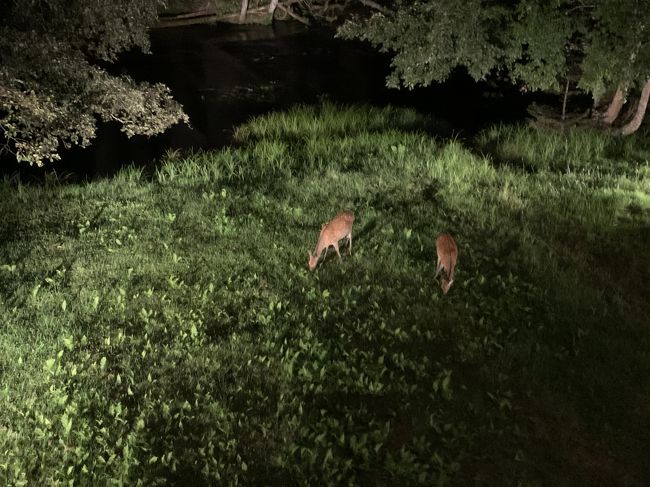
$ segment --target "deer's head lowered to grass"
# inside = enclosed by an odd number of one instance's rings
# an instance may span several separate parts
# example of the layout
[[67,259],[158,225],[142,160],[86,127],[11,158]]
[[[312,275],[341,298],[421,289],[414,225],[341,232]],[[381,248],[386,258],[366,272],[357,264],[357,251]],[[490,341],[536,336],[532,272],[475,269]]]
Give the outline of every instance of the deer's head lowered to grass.
[[443,269],[445,272],[447,277],[443,277],[441,286],[444,294],[446,294],[453,283],[454,273],[458,255],[458,251],[456,243],[452,236],[449,234],[443,233],[438,236],[436,240],[437,264],[435,278]]
[[346,211],[339,214],[329,222],[322,227],[318,241],[314,253],[308,252],[309,258],[309,270],[313,271],[317,265],[323,250],[325,250],[325,255],[329,246],[333,246],[340,260],[341,256],[339,250],[339,241],[347,237],[349,245],[349,252],[351,255],[352,237],[352,228],[355,218],[353,211]]

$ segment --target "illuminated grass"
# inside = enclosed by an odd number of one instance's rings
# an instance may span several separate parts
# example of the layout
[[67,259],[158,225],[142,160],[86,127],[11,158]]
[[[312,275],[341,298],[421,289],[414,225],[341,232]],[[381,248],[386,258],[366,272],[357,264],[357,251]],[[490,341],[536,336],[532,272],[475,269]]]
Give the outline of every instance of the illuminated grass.
[[[650,330],[647,326],[649,285],[650,173],[642,140],[627,143],[580,132],[563,137],[504,127],[482,133],[472,149],[458,141],[440,142],[423,133],[429,122],[413,112],[322,105],[256,119],[238,130],[240,147],[185,158],[170,155],[150,179],[137,169],[124,170],[116,178],[80,185],[0,185],[0,324],[0,478],[2,485],[135,483],[169,485],[481,485],[590,485],[593,466],[585,455],[608,459],[607,472],[624,471],[632,480],[648,478],[643,435],[649,425]],[[307,251],[314,247],[320,226],[343,208],[356,211],[353,256],[328,257],[313,274],[306,271]],[[460,248],[455,284],[444,298],[434,280],[435,235],[451,231]]]

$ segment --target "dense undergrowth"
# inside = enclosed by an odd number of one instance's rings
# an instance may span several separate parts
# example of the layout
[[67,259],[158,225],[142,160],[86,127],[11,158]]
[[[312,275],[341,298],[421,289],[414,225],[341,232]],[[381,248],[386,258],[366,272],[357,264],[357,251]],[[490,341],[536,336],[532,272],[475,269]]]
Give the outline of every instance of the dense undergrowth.
[[[408,110],[324,106],[299,108],[253,120],[237,131],[238,148],[180,158],[171,154],[152,176],[131,168],[110,179],[83,184],[0,185],[0,484],[5,485],[374,485],[642,485],[650,476],[646,457],[650,427],[650,283],[650,144],[642,138],[619,140],[592,133],[546,133],[522,127],[494,127],[469,143],[426,136],[427,120]],[[344,208],[356,211],[352,256],[329,256],[314,273],[307,272],[307,251],[313,248],[322,224]],[[460,253],[455,283],[446,297],[435,280],[435,236],[445,230],[456,236]]]

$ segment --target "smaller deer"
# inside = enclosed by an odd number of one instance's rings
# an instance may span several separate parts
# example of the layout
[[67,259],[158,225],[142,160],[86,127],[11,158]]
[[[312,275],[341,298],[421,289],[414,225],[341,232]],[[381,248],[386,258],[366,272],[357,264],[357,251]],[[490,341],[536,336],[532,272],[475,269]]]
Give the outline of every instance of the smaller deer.
[[454,271],[457,261],[458,251],[456,243],[450,234],[443,233],[438,236],[436,240],[437,261],[436,272],[434,278],[437,277],[441,270],[444,270],[447,276],[442,278],[442,283],[441,285],[443,294],[446,294],[453,283]]
[[309,270],[314,271],[324,249],[326,254],[329,246],[333,246],[340,260],[339,241],[344,238],[347,238],[349,243],[349,252],[351,255],[352,237],[352,228],[355,218],[353,211],[346,211],[339,214],[333,219],[322,227],[315,251],[314,253],[308,252],[309,258]]

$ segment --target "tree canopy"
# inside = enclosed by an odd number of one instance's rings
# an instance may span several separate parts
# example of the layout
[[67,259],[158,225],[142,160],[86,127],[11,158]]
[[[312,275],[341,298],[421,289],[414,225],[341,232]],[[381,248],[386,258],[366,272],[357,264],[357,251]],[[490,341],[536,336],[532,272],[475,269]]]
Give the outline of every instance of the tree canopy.
[[[445,80],[452,70],[462,65],[476,81],[492,76],[504,77],[526,90],[555,90],[570,79],[578,89],[593,96],[594,100],[612,99],[601,121],[610,125],[618,121],[623,134],[634,132],[643,119],[650,94],[650,31],[647,27],[647,0],[468,0],[461,2],[454,0],[356,0],[367,13],[347,20],[338,28],[340,37],[364,39],[392,55],[392,71],[387,80],[389,86],[411,88]],[[128,136],[157,134],[179,121],[188,121],[179,104],[172,99],[169,89],[161,84],[137,83],[127,76],[113,76],[104,68],[123,51],[134,48],[149,51],[148,28],[156,22],[163,0],[5,0],[0,15],[0,151],[11,150],[18,160],[36,164],[58,159],[61,148],[89,145],[95,136],[97,121],[116,121]],[[332,12],[342,12],[348,2],[307,2],[312,15],[332,21]],[[280,6],[294,18],[301,16],[290,9],[294,2],[282,3],[270,1],[270,13]],[[637,98],[638,102],[627,118],[620,116],[626,100]],[[241,1],[240,19],[249,2]]]
[[601,0],[597,2],[586,2],[582,0],[468,0],[462,3],[451,0],[395,0],[390,7],[366,17],[355,17],[345,22],[339,29],[339,35],[345,38],[358,38],[366,40],[382,50],[392,54],[392,71],[387,81],[390,86],[411,88],[445,80],[454,68],[463,66],[474,79],[481,80],[495,74],[506,76],[513,82],[533,90],[557,89],[570,73],[577,73],[577,87],[599,100],[603,94],[619,91],[622,101],[625,94],[642,89],[637,118],[647,102],[650,72],[649,32],[647,28],[647,0]]
[[161,84],[137,83],[127,76],[113,76],[97,63],[114,61],[120,52],[132,48],[149,49],[148,29],[157,19],[160,0],[118,0],[107,2],[100,0],[7,0],[0,12],[0,131],[5,136],[1,149],[12,151],[18,160],[40,165],[44,161],[59,159],[60,148],[75,145],[88,146],[95,135],[97,120],[118,122],[128,136],[136,134],[154,135],[161,132],[174,123],[188,120],[180,105],[172,99],[169,89]]

